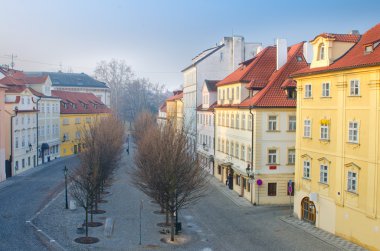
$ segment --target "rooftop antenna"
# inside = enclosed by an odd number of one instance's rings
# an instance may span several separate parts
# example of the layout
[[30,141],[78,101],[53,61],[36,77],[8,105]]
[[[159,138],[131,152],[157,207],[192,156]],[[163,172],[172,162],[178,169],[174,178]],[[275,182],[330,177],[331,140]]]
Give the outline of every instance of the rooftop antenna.
[[4,55],[6,56],[10,58],[11,58],[11,62],[10,65],[12,70],[13,70],[15,63],[14,64],[14,59],[17,58],[17,55],[14,55],[13,53],[10,55]]

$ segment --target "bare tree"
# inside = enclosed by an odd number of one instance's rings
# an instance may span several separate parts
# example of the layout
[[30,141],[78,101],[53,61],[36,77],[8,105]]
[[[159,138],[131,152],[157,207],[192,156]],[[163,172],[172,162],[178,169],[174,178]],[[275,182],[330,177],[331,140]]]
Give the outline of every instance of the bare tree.
[[154,115],[149,112],[141,112],[137,117],[135,120],[133,128],[132,135],[133,136],[135,141],[137,142],[144,137],[144,135],[156,126],[156,119]]
[[171,240],[174,241],[174,225],[175,221],[174,216],[177,211],[194,203],[205,194],[207,186],[207,175],[198,163],[194,149],[189,141],[188,135],[185,129],[178,130],[170,124],[161,127],[155,126],[150,128],[137,143],[137,153],[135,156],[135,167],[133,179],[135,185],[146,194],[158,202],[160,206],[169,212],[171,217]]
[[84,148],[80,155],[81,163],[79,167],[70,176],[72,184],[71,189],[71,193],[81,207],[83,207],[86,212],[86,237],[88,234],[88,212],[91,211],[91,223],[93,219],[93,206],[97,207],[97,200],[100,199],[100,189],[105,182],[109,180],[119,161],[122,152],[122,148],[124,141],[124,126],[115,116],[111,115],[97,120],[93,124],[87,125],[81,129],[82,133],[81,141],[85,147]]

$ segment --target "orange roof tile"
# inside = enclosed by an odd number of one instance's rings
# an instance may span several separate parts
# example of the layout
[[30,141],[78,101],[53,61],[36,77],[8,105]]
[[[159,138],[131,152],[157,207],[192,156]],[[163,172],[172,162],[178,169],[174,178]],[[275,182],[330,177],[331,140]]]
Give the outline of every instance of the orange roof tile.
[[309,42],[311,42],[318,38],[318,37],[322,37],[332,39],[335,41],[344,42],[349,42],[356,43],[360,39],[360,35],[358,34],[343,34],[327,33],[324,33],[317,35],[314,39]]
[[[335,71],[353,68],[380,65],[380,45],[376,43],[380,41],[380,23],[373,27],[363,34],[358,42],[345,54],[330,65],[330,66],[314,68],[306,68],[302,70],[295,72],[292,77],[312,74],[321,73],[329,71]],[[365,46],[373,45],[374,47],[372,53],[365,53]]]
[[276,68],[276,46],[269,46],[263,50],[255,57],[251,59],[241,63],[240,67],[217,84],[217,88],[218,87],[229,84],[241,82],[242,83],[250,83],[247,88],[263,88],[271,75]]

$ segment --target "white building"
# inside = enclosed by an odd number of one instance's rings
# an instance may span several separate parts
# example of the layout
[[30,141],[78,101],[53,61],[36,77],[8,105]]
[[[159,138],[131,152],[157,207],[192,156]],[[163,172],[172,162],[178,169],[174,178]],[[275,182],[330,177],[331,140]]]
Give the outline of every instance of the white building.
[[243,36],[234,36],[232,37],[224,37],[220,43],[214,47],[205,50],[192,59],[192,64],[182,70],[184,77],[184,126],[189,129],[194,137],[195,139],[196,129],[196,107],[202,103],[202,94],[201,89],[203,84],[206,79],[222,79],[237,68],[241,62],[256,55],[257,51],[262,45],[259,43],[246,43]]
[[217,80],[205,80],[202,89],[202,103],[197,109],[197,148],[197,152],[200,158],[202,167],[206,170],[213,175],[214,167],[214,152],[215,148],[214,127],[214,107],[216,104],[217,98],[217,94],[216,83],[220,81]]
[[110,99],[111,93],[109,88],[106,83],[97,80],[83,73],[74,73],[52,72],[28,72],[27,75],[30,76],[42,76],[47,75],[51,78],[52,85],[51,90],[60,90],[65,91],[76,92],[93,93],[96,97],[100,98],[103,103],[110,107]]
[[166,124],[167,116],[167,108],[166,101],[159,107],[157,121],[158,125],[164,126]]
[[7,133],[7,141],[10,151],[6,156],[10,156],[10,168],[11,166],[10,174],[7,174],[7,177],[19,174],[37,165],[37,114],[36,99],[30,89],[23,85],[19,86],[7,86],[5,101],[5,105],[7,113],[11,118],[9,119],[11,126],[11,135]]

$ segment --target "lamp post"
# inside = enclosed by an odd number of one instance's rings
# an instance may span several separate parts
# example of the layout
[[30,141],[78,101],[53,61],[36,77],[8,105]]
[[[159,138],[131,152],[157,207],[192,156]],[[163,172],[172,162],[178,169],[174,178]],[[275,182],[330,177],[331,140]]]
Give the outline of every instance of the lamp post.
[[68,209],[68,201],[67,186],[67,178],[68,170],[66,166],[65,166],[64,170],[62,171],[64,171],[65,181],[65,208]]
[[252,197],[253,189],[254,173],[252,169],[250,168],[250,164],[248,164],[246,170],[247,175],[250,179],[250,183],[251,189],[250,193],[251,195],[251,204],[252,202]]

